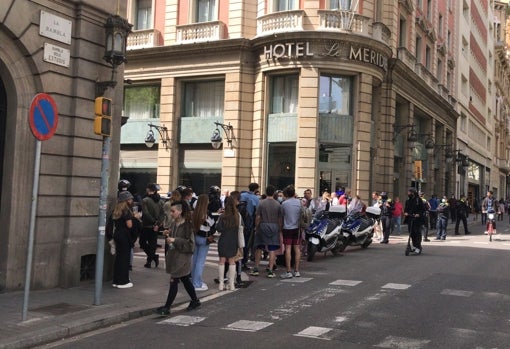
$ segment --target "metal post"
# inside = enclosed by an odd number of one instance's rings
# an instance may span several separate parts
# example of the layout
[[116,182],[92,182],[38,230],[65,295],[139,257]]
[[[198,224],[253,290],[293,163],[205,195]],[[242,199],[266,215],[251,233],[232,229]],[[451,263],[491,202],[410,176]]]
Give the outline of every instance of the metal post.
[[109,170],[109,162],[111,138],[108,135],[103,137],[102,153],[101,176],[99,208],[98,227],[97,248],[96,252],[95,275],[95,288],[94,305],[101,305],[101,300],[103,279],[104,257],[105,236],[106,218],[108,188]]
[[40,166],[42,141],[36,139],[36,146],[34,166],[33,188],[32,195],[32,199],[30,219],[29,227],[28,246],[26,265],[26,270],[24,290],[24,297],[22,313],[22,321],[27,321],[27,315],[30,289],[33,255],[33,250],[35,230],[39,184]]

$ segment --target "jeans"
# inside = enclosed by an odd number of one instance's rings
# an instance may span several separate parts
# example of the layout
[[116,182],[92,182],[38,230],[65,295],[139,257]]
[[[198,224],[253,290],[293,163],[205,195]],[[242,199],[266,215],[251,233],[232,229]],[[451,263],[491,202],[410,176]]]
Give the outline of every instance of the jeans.
[[397,217],[392,217],[392,228],[396,227],[396,231],[397,235],[400,235],[401,233],[401,216],[395,216]]
[[207,238],[195,234],[195,247],[192,260],[192,266],[191,273],[193,286],[196,288],[200,288],[202,285],[202,275],[207,255],[209,250],[209,246],[207,243]]
[[437,220],[437,227],[436,238],[438,239],[442,239],[444,240],[446,238],[447,232],[448,218],[443,216],[444,217],[439,217]]

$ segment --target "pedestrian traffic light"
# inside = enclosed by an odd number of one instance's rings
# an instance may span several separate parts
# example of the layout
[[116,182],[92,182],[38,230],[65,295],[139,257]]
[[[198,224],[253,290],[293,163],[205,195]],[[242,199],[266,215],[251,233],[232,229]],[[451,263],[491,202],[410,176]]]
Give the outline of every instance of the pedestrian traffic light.
[[107,136],[111,136],[111,99],[103,97],[97,97],[95,100],[95,104],[94,108],[95,112],[94,129],[94,133],[98,135]]

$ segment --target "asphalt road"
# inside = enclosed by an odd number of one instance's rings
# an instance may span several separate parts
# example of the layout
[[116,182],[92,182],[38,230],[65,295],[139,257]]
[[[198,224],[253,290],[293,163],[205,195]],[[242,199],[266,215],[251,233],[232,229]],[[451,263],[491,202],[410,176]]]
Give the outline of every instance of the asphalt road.
[[317,255],[314,262],[305,262],[302,268],[302,277],[289,280],[267,279],[263,271],[248,288],[219,294],[209,299],[204,299],[201,309],[190,312],[174,309],[170,317],[152,316],[42,347],[44,348],[242,348],[395,348],[400,349],[423,348],[510,348],[510,235],[497,235],[491,244],[484,235],[449,236],[446,241],[424,243],[423,255],[404,256],[406,237],[394,237],[389,245],[374,244],[367,249],[349,248],[338,257]]

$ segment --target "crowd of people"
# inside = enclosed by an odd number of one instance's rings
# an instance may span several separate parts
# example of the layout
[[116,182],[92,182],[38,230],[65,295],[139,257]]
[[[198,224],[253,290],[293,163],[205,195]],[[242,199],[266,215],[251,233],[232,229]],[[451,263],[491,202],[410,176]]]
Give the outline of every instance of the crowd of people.
[[[278,191],[273,185],[268,185],[262,195],[258,183],[251,183],[246,190],[221,193],[219,187],[211,186],[208,193],[197,196],[190,187],[179,186],[164,199],[159,194],[159,185],[150,182],[146,188],[146,194],[138,203],[128,189],[131,183],[121,179],[118,188],[118,198],[108,218],[106,233],[114,256],[113,288],[129,288],[133,286],[128,273],[132,270],[133,250],[137,239],[146,256],[145,268],[159,267],[160,257],[157,253],[158,235],[165,238],[165,271],[170,275],[168,295],[165,304],[156,310],[157,314],[168,315],[178,290],[178,284],[182,283],[190,298],[189,311],[201,306],[197,293],[210,288],[201,278],[211,242],[217,244],[219,257],[217,282],[219,290],[232,290],[242,285],[241,270],[248,271],[249,275],[256,277],[261,274],[260,265],[262,258],[269,258],[265,274],[269,278],[274,278],[279,256],[285,269],[279,278],[286,279],[301,277],[300,261],[303,250],[304,230],[313,215],[337,205],[345,205],[348,214],[364,213],[368,205],[357,195],[352,195],[349,189],[342,188],[332,193],[325,191],[319,198],[314,198],[310,189],[305,190],[300,199],[292,185]],[[401,235],[401,225],[406,223],[416,254],[422,251],[422,241],[429,241],[429,230],[436,229],[436,240],[446,240],[449,218],[455,225],[455,235],[459,234],[460,223],[463,222],[464,234],[469,234],[467,220],[470,212],[481,213],[481,222],[485,222],[488,211],[493,210],[502,217],[507,208],[504,202],[496,200],[489,191],[477,209],[471,207],[463,194],[458,201],[454,196],[438,199],[435,194],[426,200],[424,193],[409,187],[407,200],[403,204],[398,196],[393,200],[384,192],[372,192],[372,200],[369,205],[380,208],[381,215],[373,235],[381,244],[387,244],[392,234]],[[255,262],[252,268],[247,267],[249,261]]]

